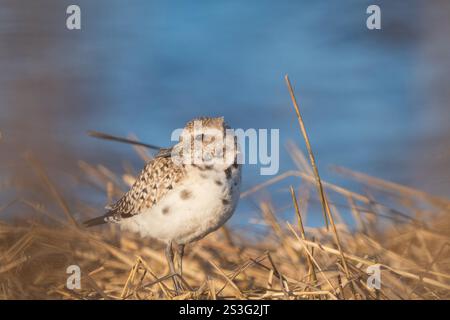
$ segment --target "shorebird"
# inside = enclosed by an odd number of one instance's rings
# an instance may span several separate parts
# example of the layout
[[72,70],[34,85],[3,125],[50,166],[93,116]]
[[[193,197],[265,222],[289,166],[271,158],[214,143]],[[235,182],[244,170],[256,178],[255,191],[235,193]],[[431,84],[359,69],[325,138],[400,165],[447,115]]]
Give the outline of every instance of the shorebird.
[[[221,227],[233,214],[239,199],[241,179],[241,166],[238,162],[239,150],[236,137],[226,124],[223,117],[217,118],[202,117],[189,121],[181,132],[178,143],[171,148],[161,149],[155,157],[147,163],[131,188],[116,203],[109,207],[104,215],[84,222],[85,226],[89,227],[106,223],[117,223],[123,229],[139,233],[143,237],[156,238],[166,243],[165,255],[172,275],[182,275],[182,261],[185,245],[198,240]],[[173,244],[177,245],[178,260],[177,271],[175,270]],[[181,285],[174,276],[173,278],[176,291],[181,290]]]

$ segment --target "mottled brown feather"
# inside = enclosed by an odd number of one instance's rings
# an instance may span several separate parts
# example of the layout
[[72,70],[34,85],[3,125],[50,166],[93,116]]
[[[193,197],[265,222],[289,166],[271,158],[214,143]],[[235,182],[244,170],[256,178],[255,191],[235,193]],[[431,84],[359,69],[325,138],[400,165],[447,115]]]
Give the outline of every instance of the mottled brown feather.
[[158,157],[148,162],[129,191],[122,196],[115,204],[111,206],[111,210],[106,215],[110,221],[112,220],[116,221],[136,215],[147,209],[151,209],[155,203],[159,201],[168,191],[174,188],[175,184],[179,182],[185,175],[185,171],[182,166],[178,166],[174,164],[170,157]]

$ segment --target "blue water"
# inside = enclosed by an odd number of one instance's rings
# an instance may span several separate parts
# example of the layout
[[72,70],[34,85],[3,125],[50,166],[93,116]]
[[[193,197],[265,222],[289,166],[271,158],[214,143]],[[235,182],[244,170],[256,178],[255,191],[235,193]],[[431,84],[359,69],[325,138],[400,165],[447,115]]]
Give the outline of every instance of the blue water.
[[[0,159],[14,158],[14,146],[19,145],[32,150],[48,161],[49,165],[58,168],[60,159],[81,159],[105,163],[118,170],[125,159],[138,166],[143,165],[128,147],[86,138],[85,131],[91,129],[122,135],[133,133],[146,142],[167,146],[171,132],[192,118],[201,115],[222,115],[235,128],[279,128],[281,144],[293,139],[299,146],[304,147],[283,77],[288,72],[295,88],[322,176],[327,180],[340,181],[327,169],[332,163],[445,196],[450,195],[450,131],[449,127],[450,113],[448,88],[450,47],[445,35],[449,35],[450,5],[445,1],[377,1],[382,10],[382,30],[370,31],[365,26],[367,1],[239,1],[214,2],[212,1],[101,1],[76,1],[82,11],[82,31],[68,31],[65,27],[65,9],[71,2],[31,2],[1,1],[0,24],[0,119],[4,152]],[[248,165],[244,172],[244,190],[268,178],[259,175],[259,167]],[[280,151],[280,172],[294,168],[284,146]],[[243,203],[241,212],[251,210],[252,203]],[[275,188],[272,197],[284,192]],[[7,160],[0,167],[8,168]]]

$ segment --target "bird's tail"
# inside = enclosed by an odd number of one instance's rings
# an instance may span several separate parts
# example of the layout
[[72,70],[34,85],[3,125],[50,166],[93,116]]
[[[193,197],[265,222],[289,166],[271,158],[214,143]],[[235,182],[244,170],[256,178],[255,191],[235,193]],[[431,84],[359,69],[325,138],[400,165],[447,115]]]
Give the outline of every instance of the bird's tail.
[[105,224],[107,222],[105,218],[105,216],[100,216],[83,222],[84,227],[90,227],[98,225]]

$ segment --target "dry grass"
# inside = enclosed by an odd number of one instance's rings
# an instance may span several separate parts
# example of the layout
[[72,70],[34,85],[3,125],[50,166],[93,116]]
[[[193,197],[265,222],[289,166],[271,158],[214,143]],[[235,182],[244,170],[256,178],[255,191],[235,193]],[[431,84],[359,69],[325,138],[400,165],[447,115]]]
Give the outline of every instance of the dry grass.
[[[306,142],[311,163],[297,147],[289,147],[297,169],[279,175],[241,194],[244,199],[260,190],[293,177],[301,189],[290,188],[293,221],[280,221],[271,201],[262,201],[259,205],[262,221],[268,228],[263,238],[249,231],[233,230],[225,228],[188,247],[184,263],[183,281],[185,289],[181,295],[176,295],[165,259],[162,244],[152,240],[143,240],[132,234],[120,232],[113,226],[90,230],[80,227],[74,216],[79,211],[91,216],[99,210],[79,202],[67,201],[62,193],[47,175],[43,167],[30,156],[29,163],[41,181],[40,191],[50,200],[50,205],[24,198],[0,207],[0,212],[18,204],[31,218],[13,221],[9,220],[0,221],[0,299],[450,299],[449,233],[450,227],[450,200],[341,168],[336,169],[339,173],[363,185],[367,193],[358,193],[320,179],[297,104],[296,111]],[[80,161],[80,176],[106,195],[109,200],[117,198],[134,179],[132,168],[120,177],[103,166],[94,166]],[[326,219],[333,228],[308,228],[303,221],[308,216],[308,208],[318,198]],[[80,291],[66,289],[66,268],[73,264],[79,265],[82,272]],[[381,290],[368,288],[366,268],[377,263],[381,269]],[[328,200],[329,195],[347,204],[344,208],[354,219],[350,226],[346,224],[336,203]],[[142,147],[136,147],[139,154],[148,161],[148,156]],[[384,198],[395,206],[383,204]],[[376,192],[381,193],[379,200],[374,197]],[[296,105],[292,90],[291,95]]]
[[[262,241],[242,237],[238,231],[223,229],[188,247],[184,270],[185,292],[179,296],[175,296],[161,244],[151,240],[143,240],[128,233],[120,233],[112,226],[93,231],[80,228],[72,219],[63,219],[40,204],[25,200],[19,200],[33,212],[47,218],[45,223],[36,218],[15,222],[0,222],[0,299],[7,299],[188,299],[448,299],[450,295],[449,250],[449,202],[424,195],[417,206],[412,205],[411,197],[395,187],[383,190],[405,205],[403,213],[422,214],[428,218],[420,223],[415,219],[397,218],[393,213],[383,221],[375,209],[376,201],[366,196],[326,183],[324,185],[348,200],[358,228],[354,231],[344,224],[336,224],[348,270],[348,276],[343,266],[342,256],[335,243],[335,239],[326,228],[308,228],[303,226],[301,217],[308,213],[300,211],[304,204],[298,205],[299,194],[291,189],[297,222],[280,222],[271,204],[264,201],[260,205],[263,220],[270,228]],[[107,190],[119,190],[113,181],[120,180],[117,176],[107,177],[97,168],[84,163],[82,169]],[[66,286],[66,267],[72,264],[80,265],[82,272],[82,290],[68,290]],[[381,290],[369,289],[366,284],[366,267],[373,264],[381,264],[382,284]],[[314,179],[307,171],[292,171],[300,177],[311,177],[302,181],[314,189]],[[52,187],[52,196],[59,201],[62,213],[68,210],[62,196]],[[436,212],[433,216],[419,208],[425,203]],[[389,208],[383,208],[382,212],[389,212]],[[370,177],[365,184],[370,185]]]

